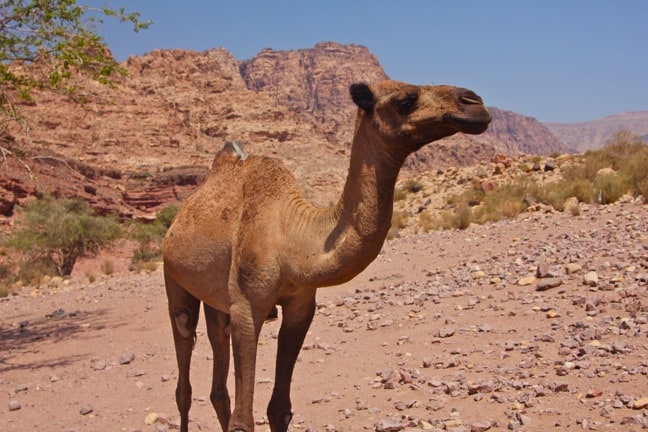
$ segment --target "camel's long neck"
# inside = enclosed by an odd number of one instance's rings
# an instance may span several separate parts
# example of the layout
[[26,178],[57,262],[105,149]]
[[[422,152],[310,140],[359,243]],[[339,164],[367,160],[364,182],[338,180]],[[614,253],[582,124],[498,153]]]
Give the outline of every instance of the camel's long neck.
[[[300,267],[298,271],[304,283],[315,286],[325,286],[338,284],[349,280],[360,272],[378,255],[390,228],[393,208],[393,196],[396,179],[406,155],[402,155],[387,147],[370,123],[370,119],[361,119],[357,128],[351,152],[350,168],[341,199],[334,207],[314,212],[304,210],[303,204],[294,208],[302,215],[295,214],[294,220],[299,220],[304,258],[294,262]],[[307,232],[308,240],[302,237]]]

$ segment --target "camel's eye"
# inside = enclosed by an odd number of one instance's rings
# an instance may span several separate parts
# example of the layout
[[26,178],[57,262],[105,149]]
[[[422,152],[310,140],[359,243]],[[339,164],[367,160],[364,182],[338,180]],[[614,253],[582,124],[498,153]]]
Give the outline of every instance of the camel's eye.
[[408,115],[415,110],[418,99],[418,94],[414,93],[409,94],[403,98],[396,101],[396,104],[399,114],[404,115]]

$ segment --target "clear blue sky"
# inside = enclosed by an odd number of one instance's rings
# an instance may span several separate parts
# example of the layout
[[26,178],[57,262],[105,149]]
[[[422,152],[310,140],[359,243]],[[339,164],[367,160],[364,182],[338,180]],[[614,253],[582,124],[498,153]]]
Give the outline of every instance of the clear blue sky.
[[135,34],[126,24],[106,23],[98,29],[119,61],[154,49],[175,48],[202,50],[219,47],[229,50],[239,60],[249,59],[264,48],[283,50],[310,48],[321,40],[364,45],[377,57],[388,75],[393,79],[420,84],[450,84],[469,87],[482,96],[487,104],[534,117],[543,122],[575,122],[595,119],[618,112],[648,110],[648,0],[642,0],[481,0],[361,1],[347,0],[307,1],[186,0],[182,1],[154,0],[112,0],[107,3],[113,7],[124,5],[131,11],[140,11],[143,19],[153,19],[153,25],[147,30]]

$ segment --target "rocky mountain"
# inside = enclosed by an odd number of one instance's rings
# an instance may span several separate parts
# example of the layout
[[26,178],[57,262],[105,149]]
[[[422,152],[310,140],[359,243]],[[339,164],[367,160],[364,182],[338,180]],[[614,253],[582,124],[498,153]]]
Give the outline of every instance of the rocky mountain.
[[539,122],[535,118],[493,107],[488,107],[494,119],[485,134],[475,138],[491,143],[497,152],[510,156],[516,156],[522,154],[531,154],[547,156],[553,153],[564,153],[570,151],[565,143],[555,136],[546,126]]
[[601,119],[585,122],[568,124],[560,123],[548,123],[544,125],[554,134],[567,144],[568,147],[574,151],[581,153],[587,150],[593,150],[603,147],[607,141],[611,139],[616,131],[623,129],[627,130],[636,135],[643,137],[646,142],[648,142],[648,111],[638,111],[636,112],[629,112],[608,116]]
[[[10,214],[13,204],[32,194],[48,191],[63,196],[83,196],[104,212],[112,207],[126,218],[154,211],[162,205],[184,199],[206,173],[215,152],[228,140],[239,140],[248,152],[280,157],[301,182],[307,196],[322,206],[336,199],[346,174],[355,110],[348,96],[348,85],[357,81],[374,82],[388,78],[376,57],[366,47],[325,42],[310,49],[288,51],[264,50],[252,59],[240,62],[227,50],[220,48],[199,52],[183,50],[157,50],[123,62],[129,74],[111,88],[92,82],[80,82],[88,102],[79,105],[64,95],[34,92],[33,99],[18,106],[30,122],[29,132],[14,123],[5,141],[26,154],[25,161],[38,179],[39,172],[47,173],[46,181],[31,181],[31,174],[19,173],[21,164],[8,170],[0,180],[0,197],[3,213]],[[407,162],[404,174],[454,165],[467,165],[488,159],[497,153],[513,156],[523,153],[547,154],[562,149],[558,140],[534,119],[493,108],[494,119],[490,132],[477,137],[457,135],[425,148]]]

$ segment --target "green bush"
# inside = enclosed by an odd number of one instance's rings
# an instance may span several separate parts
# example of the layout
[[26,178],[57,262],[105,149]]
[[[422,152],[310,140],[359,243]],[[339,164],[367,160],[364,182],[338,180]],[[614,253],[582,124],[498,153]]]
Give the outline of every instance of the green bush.
[[79,257],[96,253],[101,247],[120,236],[121,230],[117,221],[109,217],[95,216],[87,202],[76,199],[55,199],[50,196],[35,201],[24,208],[19,228],[7,241],[8,246],[26,252],[27,258],[21,268],[22,278],[32,279],[35,273],[48,272],[54,269],[56,274],[63,276],[71,274],[74,265]]
[[177,206],[171,205],[161,209],[158,213],[155,220],[151,223],[137,222],[133,224],[130,235],[132,239],[137,241],[138,245],[134,252],[132,263],[135,264],[142,262],[150,262],[160,259],[161,255],[161,249],[160,251],[161,242],[174,219],[179,209]]

